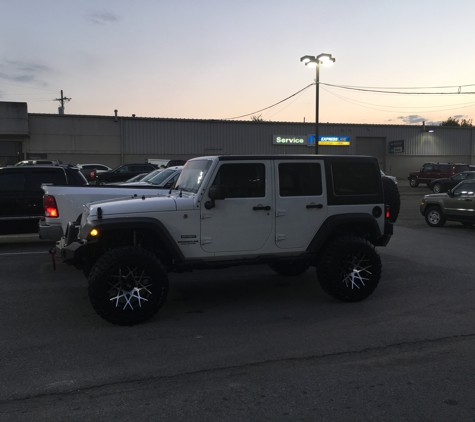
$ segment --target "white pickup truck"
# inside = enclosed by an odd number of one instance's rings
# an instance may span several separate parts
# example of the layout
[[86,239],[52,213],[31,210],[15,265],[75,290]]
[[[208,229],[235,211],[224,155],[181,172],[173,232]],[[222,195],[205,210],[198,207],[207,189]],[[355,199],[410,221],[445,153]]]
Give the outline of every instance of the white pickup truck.
[[41,187],[44,193],[43,198],[44,217],[40,219],[38,229],[40,239],[60,240],[65,233],[69,222],[74,221],[81,215],[86,204],[99,201],[114,199],[140,197],[144,196],[167,195],[181,172],[182,166],[178,166],[164,170],[160,173],[160,177],[156,177],[148,183],[136,183],[117,185],[95,185],[77,186],[53,185],[43,184]]

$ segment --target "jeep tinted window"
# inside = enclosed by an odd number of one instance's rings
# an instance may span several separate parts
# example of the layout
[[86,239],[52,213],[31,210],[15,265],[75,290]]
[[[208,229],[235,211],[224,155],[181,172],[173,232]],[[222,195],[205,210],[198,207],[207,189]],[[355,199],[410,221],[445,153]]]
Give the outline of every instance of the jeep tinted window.
[[455,196],[466,195],[474,195],[475,189],[475,183],[463,183],[454,188],[453,192]]
[[322,187],[321,168],[319,163],[279,163],[279,193],[281,197],[294,196],[314,196],[322,194]]
[[224,185],[225,198],[265,197],[265,165],[261,163],[244,163],[240,164],[224,164],[221,166],[213,184]]
[[377,194],[379,191],[378,183],[381,184],[381,177],[375,177],[375,175],[379,175],[379,169],[375,169],[374,164],[367,162],[358,162],[354,163],[341,162],[332,164],[333,187],[335,195],[370,195]]
[[452,171],[452,166],[450,165],[442,165],[438,166],[434,166],[434,171],[446,173],[451,173]]

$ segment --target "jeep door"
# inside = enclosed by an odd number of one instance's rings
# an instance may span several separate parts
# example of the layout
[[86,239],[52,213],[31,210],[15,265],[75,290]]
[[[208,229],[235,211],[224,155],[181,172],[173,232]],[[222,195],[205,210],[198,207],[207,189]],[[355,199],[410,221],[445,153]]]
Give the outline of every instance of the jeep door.
[[453,192],[453,196],[448,196],[444,200],[445,211],[448,219],[455,217],[458,219],[471,220],[475,220],[475,182],[471,183],[463,183],[454,188]]
[[213,177],[211,185],[221,185],[224,190],[224,199],[216,199],[213,208],[206,209],[204,205],[209,200],[205,197],[202,203],[201,226],[201,246],[204,251],[217,253],[258,251],[266,244],[273,229],[274,202],[272,184],[271,161],[264,160],[256,162],[248,161],[229,163],[223,160],[218,164],[217,171]]
[[305,161],[301,160],[295,161],[284,160],[276,161],[274,166],[276,185],[276,230],[275,241],[278,248],[289,249],[293,248],[302,249],[306,248],[326,218],[327,212],[323,166],[323,161]]

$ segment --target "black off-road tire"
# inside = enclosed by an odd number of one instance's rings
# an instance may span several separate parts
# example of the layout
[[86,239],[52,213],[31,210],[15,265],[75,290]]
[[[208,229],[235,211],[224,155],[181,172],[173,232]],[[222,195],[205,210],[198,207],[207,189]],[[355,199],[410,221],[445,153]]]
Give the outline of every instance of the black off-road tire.
[[89,285],[88,289],[90,301],[97,314],[109,322],[119,325],[133,325],[144,322],[157,313],[165,301],[168,291],[168,276],[159,259],[151,252],[142,248],[128,246],[115,249],[102,256],[94,265],[89,274],[88,281]]
[[401,204],[400,196],[397,184],[389,178],[383,177],[382,179],[384,195],[384,203],[390,207],[390,216],[389,220],[393,223],[396,223],[400,210],[400,202]]
[[381,276],[382,266],[379,254],[372,243],[363,238],[355,236],[347,236],[337,238],[328,245],[317,266],[317,272],[318,280],[323,290],[332,297],[345,302],[354,302],[363,300],[372,294],[378,285]]
[[427,224],[432,227],[440,227],[444,225],[446,221],[445,217],[442,213],[441,208],[438,206],[432,206],[427,209],[425,213],[425,219]]
[[432,191],[435,193],[441,193],[441,191],[442,187],[440,183],[434,183],[436,184],[432,185]]
[[303,261],[275,261],[277,262],[270,263],[269,266],[272,270],[281,275],[292,277],[293,276],[298,276],[306,272],[310,266],[307,262]]
[[409,183],[411,187],[418,187],[419,183],[417,179],[418,178],[413,177],[411,179],[410,177]]

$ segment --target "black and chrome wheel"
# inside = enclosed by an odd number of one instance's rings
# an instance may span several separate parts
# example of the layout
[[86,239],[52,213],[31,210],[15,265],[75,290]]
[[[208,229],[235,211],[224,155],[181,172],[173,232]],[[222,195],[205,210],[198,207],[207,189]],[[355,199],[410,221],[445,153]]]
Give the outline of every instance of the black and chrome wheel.
[[168,290],[168,276],[159,259],[152,253],[142,248],[134,247],[123,247],[111,251],[100,258],[92,268],[89,274],[89,297],[94,310],[103,318],[112,323],[120,325],[134,325],[145,321],[155,315],[162,306],[166,298]]
[[415,177],[411,177],[413,178],[410,178],[409,182],[411,187],[418,187],[419,183],[417,179]]
[[432,191],[435,193],[440,193],[442,188],[440,183],[435,183],[432,187]]
[[351,302],[363,300],[373,293],[377,286],[380,280],[382,267],[380,257],[374,246],[368,241],[363,238],[355,236],[348,236],[338,238],[329,245],[321,258],[317,267],[317,274],[319,282],[324,291],[331,296],[342,301]]

